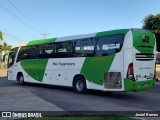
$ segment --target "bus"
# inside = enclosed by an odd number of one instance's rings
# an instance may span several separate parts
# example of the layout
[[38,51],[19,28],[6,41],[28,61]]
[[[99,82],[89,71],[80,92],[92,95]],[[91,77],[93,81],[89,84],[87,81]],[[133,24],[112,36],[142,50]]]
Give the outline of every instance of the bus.
[[18,81],[19,84],[23,84],[26,82],[52,85],[73,87],[76,92],[81,93],[85,93],[87,89],[99,90],[106,91],[142,91],[147,90],[151,88],[155,85],[155,72],[156,50],[156,41],[155,37],[153,33],[147,30],[141,29],[116,29],[118,30],[113,30],[89,34],[73,36],[65,37],[44,39],[27,42],[20,45],[14,48],[10,52],[8,62],[8,80],[13,80]]

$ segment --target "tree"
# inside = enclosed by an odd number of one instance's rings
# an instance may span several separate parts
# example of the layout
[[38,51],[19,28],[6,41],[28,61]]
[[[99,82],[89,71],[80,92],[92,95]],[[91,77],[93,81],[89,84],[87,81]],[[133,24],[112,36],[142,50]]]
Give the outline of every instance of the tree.
[[[0,30],[0,40],[2,41],[3,40],[2,33]],[[0,50],[1,50],[2,46],[0,42]],[[0,51],[0,52],[1,52],[1,51]]]
[[155,34],[157,45],[157,51],[160,52],[160,14],[155,15],[151,14],[150,14],[146,16],[143,21],[143,28],[151,31]]
[[5,42],[4,42],[1,49],[0,50],[1,51],[5,52],[4,53],[1,59],[2,59],[2,61],[6,62],[7,60],[6,61],[6,56],[7,52],[11,50],[11,46],[9,45]]
[[1,50],[5,52],[3,53],[5,53],[11,49],[11,45],[10,47],[6,42],[4,42],[1,49],[3,49]]
[[0,33],[0,40],[3,40],[3,36],[1,30]]

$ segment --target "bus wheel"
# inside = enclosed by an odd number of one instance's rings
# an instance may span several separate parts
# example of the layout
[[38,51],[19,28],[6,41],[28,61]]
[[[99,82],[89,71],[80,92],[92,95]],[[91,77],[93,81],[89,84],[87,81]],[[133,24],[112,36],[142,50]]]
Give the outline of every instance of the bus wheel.
[[19,74],[18,77],[18,81],[20,85],[23,85],[24,83],[24,79],[23,74]]
[[79,76],[75,78],[74,81],[73,85],[74,89],[76,92],[81,94],[86,92],[86,83],[84,78],[80,76]]

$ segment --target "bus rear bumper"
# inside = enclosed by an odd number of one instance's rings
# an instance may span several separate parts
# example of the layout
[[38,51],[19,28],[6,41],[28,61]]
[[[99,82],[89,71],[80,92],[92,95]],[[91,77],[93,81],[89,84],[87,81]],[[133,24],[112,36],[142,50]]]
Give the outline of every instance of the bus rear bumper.
[[155,79],[144,81],[133,81],[128,79],[124,79],[124,91],[142,91],[150,89],[155,85]]

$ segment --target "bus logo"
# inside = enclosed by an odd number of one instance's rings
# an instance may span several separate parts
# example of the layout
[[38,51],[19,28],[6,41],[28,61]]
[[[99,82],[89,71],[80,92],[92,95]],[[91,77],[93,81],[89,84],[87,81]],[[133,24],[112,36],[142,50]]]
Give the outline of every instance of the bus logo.
[[2,112],[2,117],[11,117],[11,112]]
[[142,38],[142,42],[149,43],[149,36],[147,36],[143,35]]

